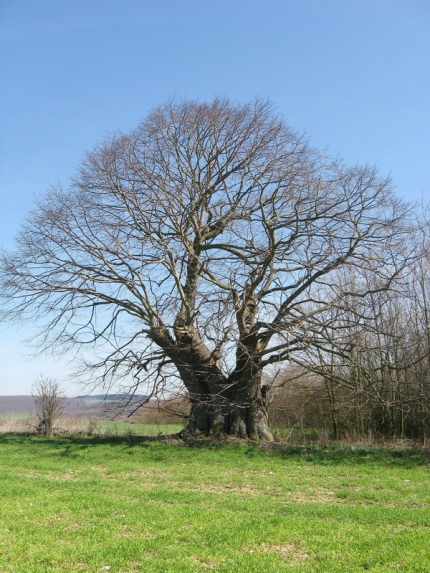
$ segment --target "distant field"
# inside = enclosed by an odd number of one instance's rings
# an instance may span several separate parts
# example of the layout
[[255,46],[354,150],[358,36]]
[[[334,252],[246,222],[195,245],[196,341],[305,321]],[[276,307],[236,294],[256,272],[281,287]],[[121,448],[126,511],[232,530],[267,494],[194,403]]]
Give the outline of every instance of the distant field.
[[0,572],[20,573],[72,572],[151,573],[202,573],[210,570],[222,573],[336,572],[345,573],[369,571],[385,573],[389,571],[423,573],[430,571],[430,492],[428,456],[425,451],[298,447],[267,451],[251,445],[235,446],[189,447],[177,443],[143,442],[139,438],[73,437],[44,438],[2,435],[0,441]]
[[[176,433],[182,429],[184,425],[178,424],[154,423],[135,423],[137,415],[127,419],[123,413],[115,420],[109,420],[115,413],[112,409],[122,395],[109,395],[106,400],[103,395],[97,395],[73,398],[67,398],[62,416],[55,423],[55,432],[68,433],[110,434],[116,436],[123,434],[136,434],[152,436]],[[19,433],[36,431],[37,421],[35,415],[35,405],[32,396],[0,396],[0,434],[14,432]],[[147,420],[156,423],[160,413],[151,411],[151,415]],[[135,399],[144,400],[144,396],[138,395]],[[159,421],[167,421],[161,417]]]
[[[64,415],[56,422],[56,433],[80,433],[92,435],[122,436],[129,435],[152,436],[175,434],[183,429],[183,425],[175,424],[140,424],[121,421],[104,420],[96,418],[75,417]],[[33,416],[26,414],[0,414],[0,434],[11,433],[15,433],[34,432],[37,424],[37,419]]]
[[99,422],[102,429],[105,433],[113,435],[121,435],[129,433],[138,435],[151,436],[174,434],[183,429],[184,425],[174,424],[144,424],[121,422],[105,420]]
[[26,396],[0,396],[0,415],[5,414],[20,413],[24,413],[28,414],[35,411],[35,407],[33,397],[30,395]]

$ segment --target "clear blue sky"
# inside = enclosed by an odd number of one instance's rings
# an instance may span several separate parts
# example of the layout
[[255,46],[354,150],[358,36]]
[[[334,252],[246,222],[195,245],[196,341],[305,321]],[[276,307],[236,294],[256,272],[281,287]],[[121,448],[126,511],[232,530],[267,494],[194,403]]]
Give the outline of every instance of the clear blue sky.
[[[49,183],[67,183],[86,150],[90,150],[110,132],[131,130],[153,106],[173,96],[204,100],[220,94],[241,102],[258,95],[272,100],[289,125],[301,132],[306,131],[314,145],[344,158],[346,162],[377,164],[383,174],[391,173],[399,195],[409,200],[430,199],[430,0],[0,0],[0,244],[9,249],[21,221],[37,195],[43,193]],[[32,381],[40,374],[58,378],[74,394],[81,390],[67,381],[67,363],[49,357],[30,361],[25,357],[32,349],[21,341],[31,332],[31,324],[18,330],[0,325],[0,395],[29,394]]]

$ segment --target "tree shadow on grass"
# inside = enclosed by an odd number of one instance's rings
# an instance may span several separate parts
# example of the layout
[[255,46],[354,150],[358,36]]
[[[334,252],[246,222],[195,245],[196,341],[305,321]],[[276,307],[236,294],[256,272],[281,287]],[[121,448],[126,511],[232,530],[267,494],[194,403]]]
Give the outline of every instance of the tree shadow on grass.
[[273,448],[264,448],[272,455],[286,459],[294,459],[323,465],[352,464],[367,464],[372,463],[408,467],[423,466],[430,463],[430,449],[407,447],[369,446],[362,446],[339,444],[334,443],[329,446],[311,445],[302,446],[286,445],[277,445]]
[[74,456],[80,451],[99,445],[132,448],[138,446],[142,447],[179,448],[208,450],[243,455],[250,457],[264,457],[271,456],[293,461],[303,461],[321,465],[356,464],[377,464],[398,466],[409,468],[430,464],[430,449],[411,447],[366,446],[349,445],[332,443],[328,446],[314,445],[294,445],[278,443],[268,443],[262,444],[231,440],[227,441],[203,439],[185,441],[173,436],[146,436],[133,434],[119,435],[69,435],[37,436],[33,434],[25,434],[9,433],[0,435],[0,444],[8,444],[18,446],[31,441],[39,446],[62,450],[59,455],[66,456]]
[[[7,434],[0,434],[0,445],[5,444],[18,446],[31,443],[43,448],[45,446],[50,449],[59,450],[64,449],[59,453],[63,456],[71,456],[80,451],[96,446],[101,445],[114,447],[118,446],[130,448],[137,446],[148,446],[151,444],[159,443],[160,445],[168,440],[161,437],[130,435],[115,436],[109,435],[78,435],[74,434],[66,435],[40,436],[32,434],[5,433]],[[173,441],[170,437],[168,441]]]

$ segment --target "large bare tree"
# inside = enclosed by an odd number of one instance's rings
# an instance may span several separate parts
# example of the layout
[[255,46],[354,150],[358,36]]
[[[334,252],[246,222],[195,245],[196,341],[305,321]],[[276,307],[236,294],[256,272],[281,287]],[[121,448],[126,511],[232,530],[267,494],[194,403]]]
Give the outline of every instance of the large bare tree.
[[[96,349],[98,358],[86,366],[98,369],[101,381],[129,376],[131,391],[149,386],[154,395],[176,378],[188,392],[192,407],[187,432],[208,434],[214,431],[270,440],[262,372],[269,364],[292,360],[312,344],[324,345],[324,330],[319,320],[331,306],[341,308],[349,287],[332,280],[332,274],[341,267],[358,268],[374,275],[377,288],[385,289],[403,266],[407,207],[393,195],[389,179],[380,177],[374,167],[345,167],[341,161],[328,159],[310,148],[306,140],[292,132],[273,112],[270,104],[257,100],[247,105],[236,105],[222,98],[207,104],[174,100],[154,110],[130,135],[116,135],[88,154],[68,189],[53,187],[37,204],[21,230],[15,252],[2,254],[1,291],[4,318],[43,321],[40,339],[42,347]],[[367,284],[354,284],[354,296],[367,296]]]

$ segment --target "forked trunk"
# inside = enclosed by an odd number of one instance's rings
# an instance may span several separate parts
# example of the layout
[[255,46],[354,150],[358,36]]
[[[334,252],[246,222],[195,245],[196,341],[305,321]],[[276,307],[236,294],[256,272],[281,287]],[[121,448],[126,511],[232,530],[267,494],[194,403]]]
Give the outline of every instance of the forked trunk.
[[269,428],[264,389],[261,385],[261,370],[249,357],[249,353],[241,351],[236,370],[227,379],[223,374],[213,353],[207,349],[196,331],[184,324],[181,317],[175,324],[175,335],[182,343],[174,342],[165,329],[152,329],[151,339],[162,348],[175,364],[184,385],[188,391],[191,403],[191,410],[189,422],[183,431],[183,435],[201,436],[230,435],[258,440],[273,441],[273,436]]

